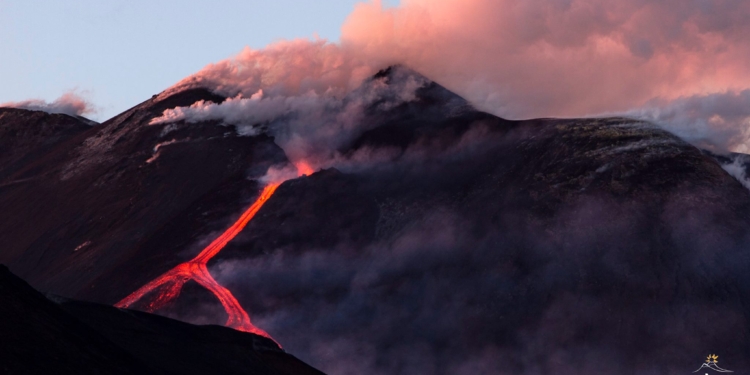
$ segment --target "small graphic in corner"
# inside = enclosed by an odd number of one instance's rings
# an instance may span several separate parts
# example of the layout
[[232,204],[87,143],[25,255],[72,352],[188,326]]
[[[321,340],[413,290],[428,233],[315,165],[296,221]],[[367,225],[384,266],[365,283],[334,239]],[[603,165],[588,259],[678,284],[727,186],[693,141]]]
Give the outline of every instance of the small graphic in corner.
[[730,373],[734,371],[724,369],[718,366],[718,355],[714,354],[708,354],[707,358],[703,364],[693,373],[698,372],[704,369],[708,369],[716,372],[725,373]]

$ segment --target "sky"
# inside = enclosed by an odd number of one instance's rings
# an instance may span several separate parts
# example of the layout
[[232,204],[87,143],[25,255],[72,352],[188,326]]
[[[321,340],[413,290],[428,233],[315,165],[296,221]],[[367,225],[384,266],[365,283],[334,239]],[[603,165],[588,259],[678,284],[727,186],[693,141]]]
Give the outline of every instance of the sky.
[[[223,0],[211,2],[188,0],[103,0],[0,0],[0,103],[37,99],[51,102],[72,89],[93,103],[98,111],[89,117],[102,121],[141,102],[208,64],[236,54],[244,47],[260,48],[281,39],[320,37],[331,41],[338,41],[342,24],[357,2],[353,0],[277,0],[271,1],[249,0]],[[397,5],[398,0],[391,0],[384,4]]]

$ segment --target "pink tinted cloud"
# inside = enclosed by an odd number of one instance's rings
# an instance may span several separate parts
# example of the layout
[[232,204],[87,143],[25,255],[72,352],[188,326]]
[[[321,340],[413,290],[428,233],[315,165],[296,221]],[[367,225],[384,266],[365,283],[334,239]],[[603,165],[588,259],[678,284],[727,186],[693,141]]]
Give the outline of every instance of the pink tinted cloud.
[[161,95],[163,97],[180,90],[191,87],[209,87],[215,92],[231,97],[238,95],[249,97],[262,90],[267,97],[309,94],[320,95],[343,95],[356,87],[376,69],[354,51],[323,40],[313,40],[298,39],[289,41],[281,41],[270,45],[263,49],[257,50],[246,48],[235,57],[206,66],[200,71],[182,80]]
[[638,115],[669,127],[688,139],[695,139],[719,149],[745,150],[750,136],[750,116],[694,111],[687,115],[674,115],[687,104],[723,111],[722,100],[729,100],[734,108],[750,86],[750,44],[746,40],[750,32],[750,1],[728,0],[403,0],[397,8],[385,8],[377,1],[358,4],[343,25],[341,43],[303,40],[281,41],[260,50],[245,49],[237,56],[211,65],[180,82],[162,95],[188,87],[203,86],[230,97],[250,97],[261,90],[266,98],[296,96],[342,97],[379,69],[392,64],[404,64],[458,93],[480,109],[508,118],[567,117],[607,114]]
[[32,99],[16,102],[0,103],[0,107],[6,107],[42,111],[50,113],[60,113],[75,116],[80,116],[97,113],[96,108],[88,101],[82,97],[75,91],[70,91],[51,102],[49,102],[39,99]]
[[523,0],[403,0],[398,8],[383,9],[379,2],[363,3],[357,6],[343,26],[342,42],[360,51],[360,56],[385,62],[401,62],[431,77],[435,77],[485,110],[510,117],[571,116],[627,110],[639,106],[656,97],[669,100],[682,96],[750,88],[750,44],[745,39],[750,33],[750,2],[729,0]]

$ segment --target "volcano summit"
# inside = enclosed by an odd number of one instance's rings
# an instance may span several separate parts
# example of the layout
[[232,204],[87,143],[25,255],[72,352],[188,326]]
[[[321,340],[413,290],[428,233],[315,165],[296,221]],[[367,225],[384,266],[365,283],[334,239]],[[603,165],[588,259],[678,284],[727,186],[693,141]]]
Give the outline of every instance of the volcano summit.
[[[230,85],[209,74],[185,81],[100,124],[91,125],[78,118],[14,109],[0,111],[0,161],[0,229],[0,261],[40,291],[86,301],[148,311],[194,324],[226,324],[234,314],[218,296],[227,291],[260,332],[264,331],[291,353],[329,374],[391,374],[566,373],[589,374],[678,373],[686,369],[697,352],[718,351],[737,368],[750,368],[748,332],[750,192],[728,167],[745,156],[723,156],[703,151],[651,123],[625,118],[506,120],[481,111],[441,85],[405,67],[395,65],[370,76],[351,89],[323,89],[310,82]],[[633,361],[641,357],[659,358],[658,362]]]

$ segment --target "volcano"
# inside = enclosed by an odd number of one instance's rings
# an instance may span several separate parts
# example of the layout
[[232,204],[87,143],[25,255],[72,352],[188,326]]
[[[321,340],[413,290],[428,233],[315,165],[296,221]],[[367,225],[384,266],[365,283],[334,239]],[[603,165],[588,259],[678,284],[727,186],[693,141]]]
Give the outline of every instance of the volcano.
[[[622,373],[686,371],[698,353],[719,352],[739,368],[750,367],[748,326],[750,195],[740,174],[726,172],[743,155],[720,155],[701,150],[653,124],[628,118],[506,120],[479,110],[439,84],[401,65],[380,71],[344,97],[329,98],[315,112],[321,126],[346,122],[318,134],[315,126],[293,136],[315,138],[313,173],[298,173],[288,147],[294,125],[319,122],[288,107],[279,117],[243,116],[244,122],[209,116],[186,117],[201,108],[230,108],[238,101],[202,86],[163,92],[99,125],[69,116],[3,108],[0,119],[3,165],[0,170],[0,238],[4,239],[0,261],[38,290],[83,301],[150,312],[195,324],[228,324],[234,315],[214,291],[225,288],[257,327],[304,361],[330,374],[497,373]],[[240,228],[235,225],[269,185],[275,189]],[[210,257],[200,256],[233,227],[237,229]],[[296,171],[274,181],[269,171]],[[103,321],[86,312],[80,319],[98,324]],[[660,358],[656,361],[632,361],[639,357]]]

